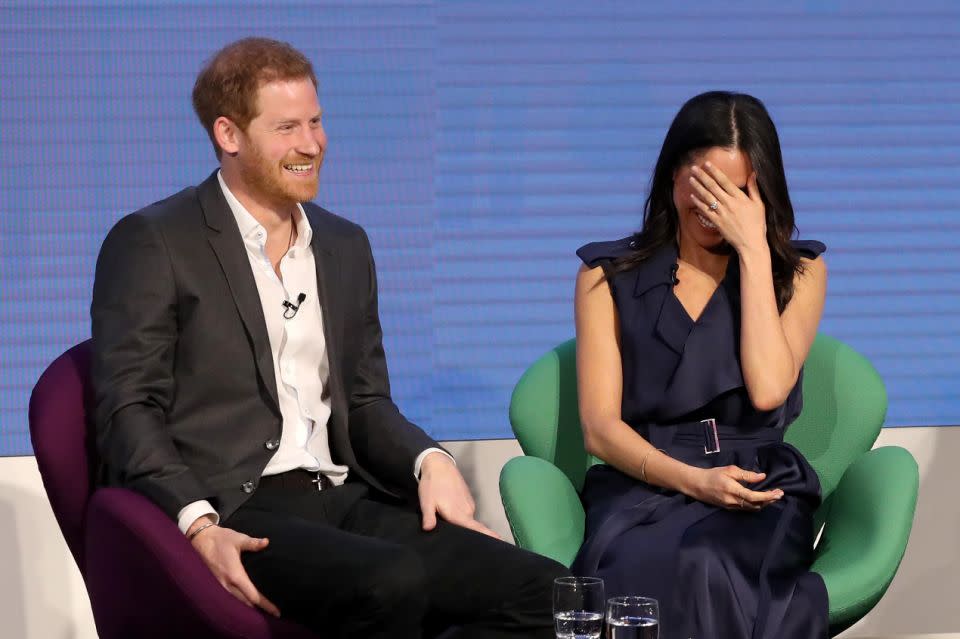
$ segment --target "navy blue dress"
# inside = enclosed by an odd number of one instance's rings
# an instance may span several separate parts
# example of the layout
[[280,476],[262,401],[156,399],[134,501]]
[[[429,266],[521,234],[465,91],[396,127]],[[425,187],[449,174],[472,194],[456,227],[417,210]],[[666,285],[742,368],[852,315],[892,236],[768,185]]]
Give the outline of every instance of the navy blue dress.
[[[672,270],[678,258],[675,245],[660,250],[635,269],[615,275],[610,284],[620,323],[623,376],[622,419],[655,446],[685,463],[704,468],[732,465],[768,475],[754,490],[782,488],[785,497],[757,512],[731,511],[698,502],[682,494],[646,484],[604,464],[589,469],[581,495],[586,513],[586,539],[573,565],[574,574],[603,577],[608,596],[635,594],[655,597],[660,603],[662,639],[799,639],[828,637],[827,594],[821,577],[809,571],[813,558],[813,513],[821,502],[818,476],[799,451],[782,440],[785,429],[800,413],[802,400],[800,379],[783,405],[769,412],[753,409],[745,388],[739,357],[740,296],[738,259],[731,257],[726,275],[695,323],[672,291]],[[609,268],[611,261],[632,251],[629,239],[588,244],[577,251],[587,266]],[[798,241],[793,244],[804,257],[814,258],[826,249],[820,242]],[[712,445],[705,435],[704,419],[716,420],[720,452],[706,453]]]

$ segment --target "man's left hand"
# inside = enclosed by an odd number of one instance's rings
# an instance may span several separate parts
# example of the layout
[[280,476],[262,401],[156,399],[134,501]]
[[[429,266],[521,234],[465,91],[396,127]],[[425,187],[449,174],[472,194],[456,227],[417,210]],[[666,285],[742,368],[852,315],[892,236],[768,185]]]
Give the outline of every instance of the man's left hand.
[[447,522],[479,532],[500,540],[499,535],[475,519],[475,502],[465,481],[453,461],[443,453],[433,452],[425,457],[421,466],[421,473],[418,491],[420,506],[422,514],[422,526],[425,531],[432,531],[436,526],[438,516]]

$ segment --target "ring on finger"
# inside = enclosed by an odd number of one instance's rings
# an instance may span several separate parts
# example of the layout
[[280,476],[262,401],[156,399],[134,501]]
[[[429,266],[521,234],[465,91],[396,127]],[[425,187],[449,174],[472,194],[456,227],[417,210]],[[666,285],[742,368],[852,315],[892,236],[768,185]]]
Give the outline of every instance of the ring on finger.
[[709,206],[708,208],[712,211],[717,211],[719,207],[719,202],[715,199]]

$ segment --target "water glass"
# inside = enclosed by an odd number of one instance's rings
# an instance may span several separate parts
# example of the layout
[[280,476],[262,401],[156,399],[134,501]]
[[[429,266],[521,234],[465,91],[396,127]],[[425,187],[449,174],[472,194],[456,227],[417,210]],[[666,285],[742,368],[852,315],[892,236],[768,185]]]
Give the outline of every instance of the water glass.
[[555,623],[556,639],[599,639],[602,631],[604,612],[604,588],[602,579],[585,577],[562,577],[554,580],[553,599],[553,611]]
[[623,596],[608,599],[606,616],[607,626],[607,639],[658,639],[659,633],[659,612],[657,599],[638,596]]

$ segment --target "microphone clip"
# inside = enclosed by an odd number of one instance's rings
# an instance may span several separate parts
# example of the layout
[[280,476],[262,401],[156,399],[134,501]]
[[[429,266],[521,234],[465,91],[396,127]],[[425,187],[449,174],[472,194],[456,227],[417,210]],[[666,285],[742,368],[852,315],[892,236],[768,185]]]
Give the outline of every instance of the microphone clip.
[[283,316],[286,319],[293,319],[296,315],[301,305],[306,298],[306,294],[302,292],[298,294],[296,303],[286,300],[281,303],[284,309]]

